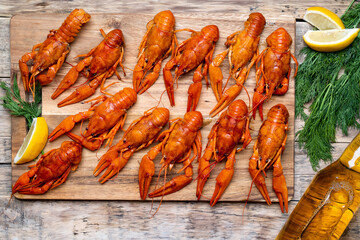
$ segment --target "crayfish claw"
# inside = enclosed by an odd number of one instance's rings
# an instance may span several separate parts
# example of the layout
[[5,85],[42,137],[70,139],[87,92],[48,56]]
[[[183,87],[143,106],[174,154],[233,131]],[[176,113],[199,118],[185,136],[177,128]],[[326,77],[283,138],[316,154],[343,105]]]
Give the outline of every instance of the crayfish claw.
[[286,214],[288,211],[288,191],[285,178],[283,174],[282,167],[280,161],[280,157],[279,157],[273,166],[273,188],[279,200],[281,210],[284,214],[284,205],[285,207]]
[[149,193],[148,197],[153,198],[158,197],[170,194],[180,190],[181,189],[188,185],[192,180],[192,178],[185,175],[180,175],[176,177],[167,182],[164,186],[155,190],[151,193]]
[[242,86],[234,85],[233,86],[226,90],[224,94],[222,96],[220,100],[216,105],[210,112],[211,116],[213,117],[215,116],[224,109],[231,103],[232,103],[235,98],[239,95],[242,89]]
[[150,184],[153,176],[155,172],[155,167],[154,162],[150,159],[149,158],[149,153],[142,158],[139,169],[139,186],[140,196],[142,200],[145,200],[147,195]]
[[81,101],[89,97],[95,93],[96,88],[93,88],[89,85],[85,85],[76,89],[74,92],[64,99],[57,104],[58,107],[63,107],[67,105],[73,104]]
[[216,180],[216,184],[214,192],[212,197],[210,201],[210,205],[213,207],[217,202],[220,198],[228,186],[231,181],[232,177],[234,173],[234,169],[223,169],[217,177]]

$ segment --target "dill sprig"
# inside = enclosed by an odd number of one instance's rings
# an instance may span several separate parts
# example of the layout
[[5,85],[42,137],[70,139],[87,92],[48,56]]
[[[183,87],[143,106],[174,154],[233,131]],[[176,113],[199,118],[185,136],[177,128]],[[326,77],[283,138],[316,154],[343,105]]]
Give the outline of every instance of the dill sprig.
[[41,116],[41,104],[40,106],[42,96],[41,93],[41,86],[38,84],[35,89],[34,101],[30,102],[26,101],[21,98],[17,80],[15,74],[12,88],[4,82],[0,81],[0,86],[5,92],[5,96],[0,99],[4,102],[0,104],[6,109],[10,110],[11,114],[17,116],[23,116],[26,118],[27,124],[30,128],[33,118]]
[[[332,157],[331,152],[333,148],[331,143],[335,141],[336,128],[340,128],[345,136],[351,126],[360,129],[359,119],[360,121],[360,70],[359,66],[360,62],[360,40],[359,35],[350,46],[341,51],[329,53],[325,53],[317,52],[307,47],[301,50],[301,54],[307,55],[304,61],[299,67],[298,75],[296,77],[296,101],[295,112],[296,116],[302,118],[305,122],[304,127],[295,134],[299,143],[300,147],[306,150],[311,164],[314,170],[318,169],[320,160],[327,162],[332,161]],[[341,18],[346,28],[355,28],[360,22],[360,4],[353,5],[354,1],[352,1],[344,15]],[[310,114],[308,115],[304,112],[305,104],[312,102],[309,108]]]

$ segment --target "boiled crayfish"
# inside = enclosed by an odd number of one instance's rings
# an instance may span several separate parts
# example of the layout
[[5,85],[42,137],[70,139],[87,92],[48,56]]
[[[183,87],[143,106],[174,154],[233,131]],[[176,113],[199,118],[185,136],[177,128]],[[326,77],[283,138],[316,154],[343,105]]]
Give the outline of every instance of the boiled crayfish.
[[[135,91],[141,94],[153,85],[159,76],[162,62],[171,52],[174,53],[176,38],[174,30],[175,24],[175,18],[170,10],[157,13],[153,20],[149,21],[147,25],[147,30],[143,38],[139,48],[138,61],[134,69],[133,76],[133,86]],[[153,71],[147,75],[145,74],[153,69]]]
[[[39,81],[41,85],[46,85],[53,81],[56,74],[62,65],[66,57],[70,50],[69,43],[73,42],[83,24],[84,24],[90,20],[90,15],[82,9],[74,9],[66,19],[58,30],[50,30],[46,40],[42,43],[37,44],[33,46],[32,51],[23,55],[19,61],[19,66],[25,91],[35,91],[31,87],[35,88],[35,79]],[[30,71],[26,63],[31,60],[33,60],[33,65]],[[47,70],[47,73],[41,73]]]
[[[186,73],[195,68],[197,68],[194,74],[193,81],[188,90],[188,98],[187,111],[195,110],[200,97],[202,85],[201,81],[204,76],[207,83],[207,72],[209,64],[212,60],[212,56],[215,48],[215,44],[219,38],[219,30],[217,26],[213,25],[206,26],[199,32],[192,30],[188,30],[192,32],[192,37],[181,43],[175,50],[175,55],[165,66],[163,70],[164,80],[166,89],[170,102],[171,106],[175,106],[174,93],[174,84],[182,74]],[[175,67],[175,76],[173,79],[171,71]],[[201,69],[204,62],[203,72]]]
[[[209,66],[209,70],[210,82],[218,102],[216,106],[211,110],[210,115],[215,116],[226,107],[239,95],[251,69],[255,62],[259,53],[259,48],[258,48],[260,37],[266,23],[264,16],[260,13],[251,13],[244,25],[244,30],[236,32],[230,35],[224,45],[229,48],[222,53],[218,54]],[[229,79],[231,77],[235,79],[237,85],[234,85],[225,91],[224,95],[222,95],[222,84],[223,76],[219,66],[224,60],[227,55],[229,55],[230,71]]]
[[289,114],[287,108],[282,104],[277,104],[270,109],[267,115],[267,120],[264,121],[260,128],[257,140],[255,143],[253,148],[254,152],[249,161],[249,171],[253,181],[268,204],[272,204],[268,194],[264,178],[260,172],[264,172],[272,166],[273,168],[273,188],[280,202],[281,211],[284,212],[283,204],[287,213],[288,211],[288,193],[285,178],[283,174],[283,169],[281,163],[281,155],[284,150],[287,137],[286,132],[288,129],[288,122]]
[[158,135],[166,124],[168,123],[170,114],[168,109],[164,108],[155,108],[152,112],[148,111],[141,117],[133,122],[126,131],[123,136],[121,140],[115,145],[110,148],[101,158],[99,162],[94,171],[94,175],[97,176],[103,171],[107,168],[106,172],[102,176],[99,180],[102,183],[104,183],[111,178],[117,174],[126,164],[135,151],[137,151],[150,145],[155,141]]
[[14,185],[12,189],[12,195],[18,192],[22,194],[42,194],[64,183],[66,180],[71,170],[74,171],[76,170],[81,161],[82,151],[82,146],[76,142],[70,141],[64,141],[58,149],[53,149],[41,156],[35,165],[30,166],[31,170],[21,175]]
[[[125,88],[111,97],[103,96],[98,97],[98,99],[88,111],[83,112],[67,117],[50,133],[49,138],[51,142],[65,133],[66,135],[86,148],[93,151],[100,148],[104,140],[108,139],[109,146],[110,145],[116,133],[124,124],[126,116],[126,111],[137,101],[137,94],[132,88]],[[76,123],[81,122],[86,119],[90,119],[88,125],[81,137],[70,132],[74,127]],[[100,105],[95,105],[102,101],[103,101]]]
[[78,88],[70,95],[62,101],[58,103],[58,107],[62,107],[71,104],[76,103],[87,98],[95,93],[96,89],[100,86],[100,91],[106,94],[104,84],[106,79],[111,77],[115,73],[119,80],[121,79],[116,69],[119,64],[121,66],[125,76],[125,72],[122,63],[124,52],[124,39],[121,29],[116,29],[111,31],[106,35],[104,31],[100,29],[104,39],[98,46],[94,48],[88,53],[84,55],[80,55],[77,57],[86,57],[76,65],[71,68],[50,98],[56,99],[59,95],[75,83],[78,78],[80,72],[84,74],[88,79],[89,83]]
[[[184,174],[178,176],[167,182],[164,186],[153,191],[149,196],[151,198],[162,196],[173,193],[180,190],[191,183],[193,174],[192,165],[193,160],[197,157],[199,159],[201,155],[201,151],[202,147],[201,142],[201,134],[200,130],[203,124],[203,118],[201,113],[197,111],[186,112],[183,119],[179,118],[171,120],[172,124],[169,130],[163,132],[160,136],[161,142],[150,150],[142,159],[139,170],[139,186],[141,199],[145,200],[153,176],[155,172],[154,160],[159,153],[162,152],[162,165],[159,175],[164,169],[166,178],[167,167],[171,171],[175,163],[182,163],[183,167],[179,172],[184,170]],[[192,148],[194,153],[191,158],[191,152]]]
[[[245,149],[247,145],[251,142],[251,138],[249,128],[249,124],[250,120],[248,114],[248,109],[244,101],[239,99],[231,103],[226,111],[223,112],[212,128],[208,138],[208,143],[204,153],[199,162],[196,195],[199,200],[201,198],[203,189],[211,171],[210,169],[211,165],[216,164],[222,160],[227,159],[225,167],[216,178],[216,185],[215,190],[210,202],[213,207],[220,198],[230,182],[234,173],[235,153]],[[243,143],[242,148],[237,150],[236,147],[238,143]],[[210,164],[212,157],[215,161],[214,163]]]
[[266,40],[268,47],[262,51],[257,60],[256,81],[256,86],[253,98],[253,117],[255,118],[257,108],[259,108],[259,113],[262,121],[263,119],[263,103],[266,99],[270,99],[273,94],[278,95],[283,95],[288,91],[289,85],[289,79],[291,70],[290,63],[292,57],[296,64],[296,70],[294,76],[296,76],[298,68],[298,63],[294,55],[290,51],[290,47],[292,43],[292,39],[288,32],[283,28],[279,28],[269,35]]

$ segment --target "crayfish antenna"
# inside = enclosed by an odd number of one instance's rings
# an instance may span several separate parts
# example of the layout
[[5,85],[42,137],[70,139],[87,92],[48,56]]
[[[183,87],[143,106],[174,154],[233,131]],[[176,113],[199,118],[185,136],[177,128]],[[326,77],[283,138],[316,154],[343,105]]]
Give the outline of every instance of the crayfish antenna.
[[[213,167],[209,170],[211,171],[206,175],[204,176],[209,177],[212,170],[214,169],[218,162],[216,161],[214,161],[214,162],[205,167],[198,175],[193,181],[197,181],[198,180],[200,176],[203,172],[204,171],[208,168],[210,168],[211,166]],[[211,165],[215,165],[213,166]]]
[[221,94],[223,95],[229,81],[231,77],[231,69],[230,72],[226,82],[223,89],[222,90]]
[[[164,182],[163,186],[165,186],[166,182],[167,169],[168,168],[164,166],[167,166],[164,164],[159,172],[158,180],[159,180],[160,174],[164,168],[165,167],[164,174]],[[159,210],[163,200],[165,191],[165,188],[163,188],[163,191],[161,199],[159,205],[156,210],[154,214],[153,213],[151,217],[150,218],[150,219],[154,217]],[[155,200],[152,200],[152,203],[151,210],[153,206],[153,201]],[[159,182],[157,182],[156,187],[158,183]],[[151,211],[150,212],[151,214]]]
[[265,100],[268,99],[268,96],[266,95],[261,98],[258,101],[257,99],[255,104],[254,100],[255,94],[259,94],[256,92],[255,91],[253,98],[253,106],[250,112],[254,113],[252,114],[252,118],[255,119],[256,112],[257,108],[259,108],[259,112],[261,119],[262,121],[263,119],[262,111],[262,106]]
[[247,198],[246,198],[242,213],[242,217],[243,216],[245,212],[246,206],[248,202],[251,192],[254,182],[257,176],[261,171],[262,170],[258,170],[258,172],[257,172],[252,180],[249,191]]

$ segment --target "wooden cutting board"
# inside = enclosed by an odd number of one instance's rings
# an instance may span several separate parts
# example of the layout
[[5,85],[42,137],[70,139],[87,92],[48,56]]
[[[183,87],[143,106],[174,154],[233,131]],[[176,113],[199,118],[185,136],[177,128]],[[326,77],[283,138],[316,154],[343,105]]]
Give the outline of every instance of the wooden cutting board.
[[[65,183],[43,195],[26,195],[16,194],[16,198],[27,199],[115,200],[140,200],[138,186],[138,170],[141,159],[150,148],[144,149],[135,153],[127,164],[117,177],[102,185],[92,173],[100,157],[106,152],[108,148],[102,148],[94,153],[84,149],[82,161],[77,171],[71,173]],[[152,19],[154,15],[136,14],[91,14],[91,20],[83,27],[75,41],[71,45],[71,51],[66,61],[75,65],[78,61],[75,56],[86,53],[91,49],[99,44],[102,39],[99,29],[102,28],[106,33],[115,28],[120,28],[123,32],[126,44],[124,59],[126,78],[121,71],[118,67],[123,81],[119,82],[115,75],[105,83],[118,82],[110,88],[109,92],[114,93],[125,87],[132,87],[132,71],[137,61],[138,47],[145,32],[147,22]],[[50,29],[57,29],[66,17],[66,14],[29,14],[14,16],[11,21],[11,61],[12,73],[19,74],[18,61],[22,55],[30,51],[33,45],[44,41]],[[220,28],[220,39],[217,44],[214,56],[225,50],[224,42],[227,36],[236,31],[243,29],[243,24],[249,13],[243,14],[214,15],[202,14],[176,15],[176,29],[191,28],[198,31],[206,25],[214,24]],[[231,183],[219,201],[242,201],[246,199],[251,183],[251,178],[248,172],[248,162],[261,122],[258,115],[256,120],[251,122],[251,133],[253,140],[246,150],[236,154],[235,172]],[[86,110],[90,107],[90,103],[79,103],[61,108],[57,108],[56,104],[70,94],[74,88],[63,93],[58,99],[53,100],[49,97],[70,68],[65,62],[52,83],[43,88],[42,114],[46,118],[50,132],[67,116]],[[294,190],[294,82],[293,75],[291,73],[290,88],[285,96],[273,96],[271,100],[264,105],[265,117],[269,108],[278,103],[285,103],[290,113],[288,138],[282,158],[284,173],[289,191],[289,201],[292,197]],[[128,112],[125,128],[135,119],[139,117],[148,109],[156,105],[164,88],[163,77],[161,72],[159,79],[146,93],[138,96],[138,101]],[[161,106],[169,107],[171,114],[171,118],[182,117],[186,111],[187,97],[187,90],[192,81],[193,71],[180,77],[179,85],[175,92],[175,107],[170,108],[168,99],[166,93],[161,100]],[[260,52],[266,47],[265,39],[272,32],[280,27],[284,27],[295,40],[295,18],[287,16],[270,16],[264,13],[267,23],[260,40]],[[203,80],[203,89],[197,110],[201,111],[209,124],[202,129],[203,143],[203,150],[207,143],[207,137],[212,126],[218,117],[211,119],[208,112],[215,106],[216,101],[211,88],[207,89]],[[14,158],[26,134],[26,128],[24,119],[13,117],[12,122],[12,157]],[[197,182],[193,181],[190,185],[176,193],[164,197],[165,200],[196,201],[195,192]],[[214,190],[216,177],[225,165],[225,161],[218,164],[212,173],[204,189],[202,201],[209,201]],[[35,162],[23,165],[12,165],[12,181],[15,182],[21,174],[28,170],[27,166]],[[245,85],[252,97],[255,84],[255,69],[252,69]],[[69,139],[64,136],[46,145],[45,152],[59,147],[62,142]],[[266,181],[271,200],[278,201],[272,189],[272,174],[269,170]],[[160,154],[155,161],[156,167],[156,172],[150,188],[150,193],[155,187],[156,181],[160,166]],[[254,186],[250,197],[250,201],[265,201]],[[222,65],[225,83],[228,76],[229,64],[227,58]],[[177,35],[179,43],[190,37],[190,33],[180,31]],[[239,97],[249,104],[246,92],[242,91]],[[180,165],[167,176],[167,181],[175,175]],[[194,161],[194,180],[197,175],[197,162]],[[121,138],[123,132],[119,132],[116,137],[115,143]],[[76,84],[83,83],[86,79],[81,76]],[[78,134],[80,130],[78,125],[72,132]],[[292,54],[296,51],[294,43],[291,47]],[[159,185],[163,183],[163,176],[160,175]],[[229,85],[235,84],[231,79]],[[100,95],[98,90],[94,96]],[[169,59],[164,60],[163,66]]]

